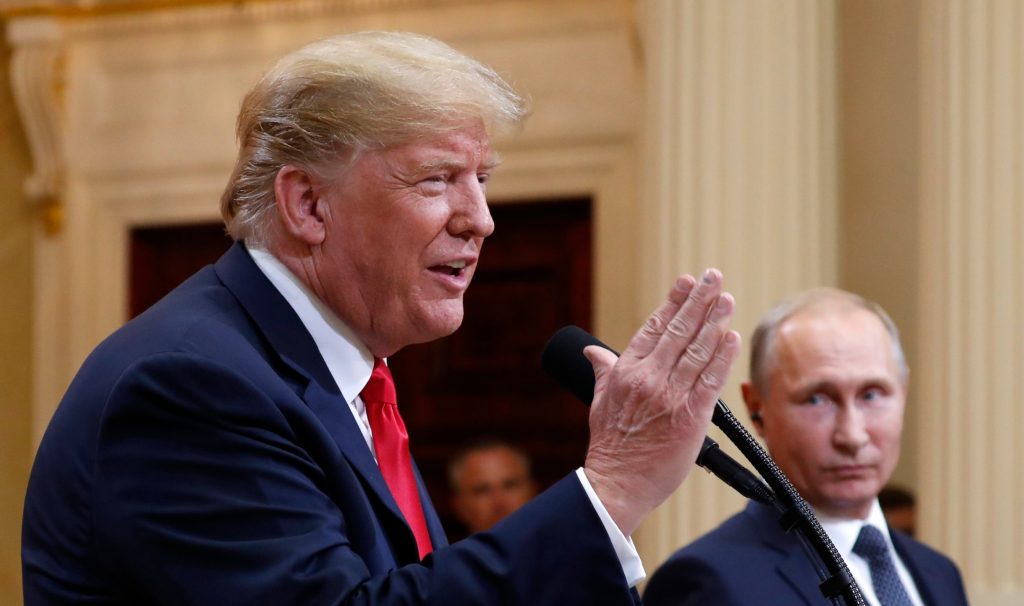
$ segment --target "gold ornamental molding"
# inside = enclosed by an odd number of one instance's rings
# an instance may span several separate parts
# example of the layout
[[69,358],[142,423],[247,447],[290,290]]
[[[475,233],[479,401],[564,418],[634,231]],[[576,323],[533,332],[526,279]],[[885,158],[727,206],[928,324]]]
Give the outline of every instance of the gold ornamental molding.
[[[0,0],[0,17],[9,21],[21,18],[46,17],[61,20],[68,29],[68,33],[76,37],[91,33],[140,32],[171,27],[184,27],[245,22],[257,22],[286,19],[296,19],[334,14],[365,13],[436,8],[448,6],[497,3],[503,0],[49,0]],[[527,3],[543,4],[546,0],[526,0]]]
[[33,164],[32,171],[24,183],[25,192],[40,213],[47,235],[55,235],[60,231],[63,219],[64,156],[62,123],[63,113],[64,65],[65,53],[59,24],[51,20],[28,18],[8,25],[8,39],[12,46],[11,87],[29,145]]

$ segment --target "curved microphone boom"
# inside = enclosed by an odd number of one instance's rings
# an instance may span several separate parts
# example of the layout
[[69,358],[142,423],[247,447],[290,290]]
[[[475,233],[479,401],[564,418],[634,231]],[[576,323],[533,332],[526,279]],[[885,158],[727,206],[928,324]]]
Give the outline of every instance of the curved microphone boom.
[[[541,362],[544,370],[561,386],[589,406],[593,400],[595,381],[592,365],[583,354],[583,349],[593,344],[619,354],[592,335],[577,326],[570,325],[562,328],[551,337],[544,349]],[[764,483],[745,467],[720,450],[719,446],[713,439],[705,438],[696,462],[748,499],[771,505],[775,498],[774,494]]]

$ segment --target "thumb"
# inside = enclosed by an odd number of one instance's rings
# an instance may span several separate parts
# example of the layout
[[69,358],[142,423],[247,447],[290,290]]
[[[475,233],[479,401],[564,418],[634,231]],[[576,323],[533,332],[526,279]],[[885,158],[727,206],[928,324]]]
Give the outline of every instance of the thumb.
[[585,347],[582,354],[589,360],[593,367],[595,379],[595,394],[602,389],[608,375],[618,359],[614,353],[604,347],[593,345]]

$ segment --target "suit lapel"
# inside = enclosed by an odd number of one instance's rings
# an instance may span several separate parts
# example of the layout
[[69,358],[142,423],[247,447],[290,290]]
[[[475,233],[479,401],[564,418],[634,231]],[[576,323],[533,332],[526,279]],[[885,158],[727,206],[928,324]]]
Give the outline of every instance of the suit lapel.
[[900,558],[909,571],[925,604],[940,606],[946,603],[956,603],[947,601],[953,599],[944,591],[937,591],[937,589],[945,586],[948,582],[938,568],[926,566],[919,556],[919,550],[911,540],[899,533],[890,531],[893,544]]
[[417,484],[421,502],[433,549],[437,549],[448,545],[448,541],[444,530],[436,510],[433,506],[424,481],[416,463],[413,459],[413,469]]
[[241,243],[236,243],[215,265],[216,274],[236,298],[282,361],[307,380],[313,380],[334,394],[339,394],[337,387],[312,338],[288,303],[255,264]]
[[750,501],[746,510],[754,519],[764,545],[777,554],[776,570],[782,579],[800,596],[804,603],[810,606],[823,603],[824,599],[818,587],[819,579],[815,570],[797,537],[784,532],[779,522],[779,515],[771,507]]
[[402,562],[418,560],[418,550],[414,535],[395,501],[363,436],[346,404],[337,393],[332,394],[326,391],[316,381],[311,381],[308,385],[303,397],[307,404],[331,435],[350,464],[355,470],[366,488],[390,514],[387,520],[381,520],[383,526],[391,529],[393,540],[397,540],[394,546],[396,560]]
[[[283,363],[306,380],[307,384],[301,396],[332,437],[343,455],[360,477],[365,487],[393,519],[386,527],[401,527],[398,560],[407,560],[407,553],[413,553],[413,560],[418,560],[415,539],[387,486],[359,428],[331,375],[313,339],[288,303],[255,264],[241,243],[236,243],[216,264],[215,271],[252,319]],[[435,536],[435,527],[431,522],[437,519],[417,470],[417,478],[432,540]],[[435,526],[443,539],[439,520]]]

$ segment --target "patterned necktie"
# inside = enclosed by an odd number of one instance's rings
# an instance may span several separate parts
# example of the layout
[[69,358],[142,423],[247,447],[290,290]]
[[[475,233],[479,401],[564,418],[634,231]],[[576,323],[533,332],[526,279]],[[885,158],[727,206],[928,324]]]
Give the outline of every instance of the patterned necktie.
[[373,444],[380,470],[397,504],[414,534],[421,559],[433,551],[412,467],[407,431],[398,410],[395,386],[389,369],[382,359],[376,358],[370,380],[359,395],[365,404],[372,433]]
[[900,579],[894,564],[890,551],[881,531],[876,527],[869,525],[863,525],[852,551],[866,560],[869,565],[871,579],[874,590],[882,606],[912,606],[912,603]]

